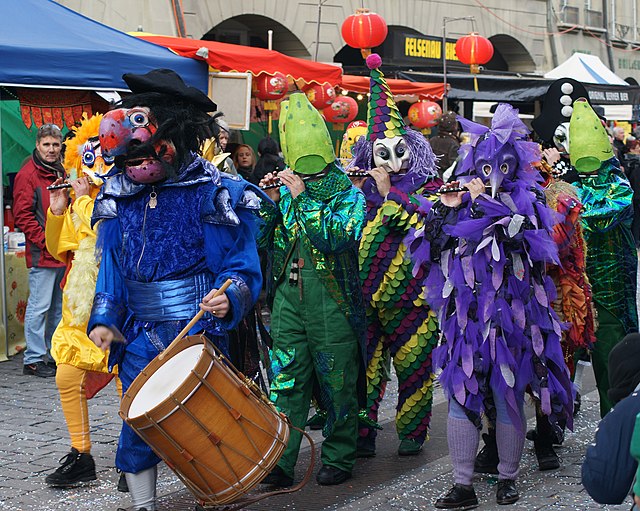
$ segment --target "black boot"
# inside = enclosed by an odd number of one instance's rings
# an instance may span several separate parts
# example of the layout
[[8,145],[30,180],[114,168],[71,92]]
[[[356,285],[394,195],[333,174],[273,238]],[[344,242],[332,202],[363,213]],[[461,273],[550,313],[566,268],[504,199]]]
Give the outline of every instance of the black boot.
[[261,484],[265,484],[283,488],[287,488],[293,486],[293,477],[287,475],[284,471],[280,466],[276,465],[271,471],[261,482]]
[[536,434],[534,438],[534,448],[540,471],[553,470],[559,468],[560,464],[559,459],[553,447],[553,443],[561,443],[558,434],[550,423],[547,417],[540,415],[536,415]]
[[475,460],[474,469],[475,473],[494,474],[498,474],[498,466],[499,460],[496,439],[496,432],[495,428],[490,428],[487,433],[483,434],[482,437],[485,444],[481,450],[477,455]]
[[441,509],[450,509],[469,510],[478,506],[478,500],[473,486],[469,486],[456,483],[449,491],[446,495],[438,499],[435,504],[435,507]]
[[502,505],[512,504],[519,500],[519,494],[516,488],[514,480],[506,479],[504,480],[499,480],[497,486],[496,500],[497,504]]
[[540,471],[554,470],[560,467],[560,461],[551,443],[538,438],[534,442],[534,448]]
[[125,473],[119,471],[120,474],[119,479],[117,485],[117,490],[120,492],[129,492],[128,484],[126,480]]
[[54,472],[46,477],[45,481],[48,485],[58,487],[69,487],[81,482],[87,482],[96,480],[95,464],[92,456],[88,453],[79,453],[78,449],[72,448],[70,453],[60,460],[61,466]]

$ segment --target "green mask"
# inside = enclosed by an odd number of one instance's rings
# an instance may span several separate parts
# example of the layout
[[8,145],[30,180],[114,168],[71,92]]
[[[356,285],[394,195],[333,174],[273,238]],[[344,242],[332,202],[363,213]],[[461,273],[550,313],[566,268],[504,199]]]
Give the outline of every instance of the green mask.
[[279,126],[280,140],[285,162],[291,170],[297,173],[309,175],[321,172],[330,163],[334,162],[336,158],[332,141],[324,120],[318,111],[313,107],[304,93],[297,92],[292,94],[288,100],[281,102],[281,106]]
[[574,102],[569,129],[569,148],[571,164],[581,173],[594,173],[600,168],[601,164],[614,156],[611,142],[605,129],[596,113],[585,99],[581,98]]

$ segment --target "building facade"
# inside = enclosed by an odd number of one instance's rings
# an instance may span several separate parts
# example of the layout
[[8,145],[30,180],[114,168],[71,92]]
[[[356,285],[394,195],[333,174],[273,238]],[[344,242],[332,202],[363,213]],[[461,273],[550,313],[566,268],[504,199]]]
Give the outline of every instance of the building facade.
[[[495,56],[485,68],[499,72],[543,74],[565,60],[576,51],[596,55],[616,73],[633,84],[640,82],[640,39],[638,13],[640,0],[471,0],[222,0],[114,0],[105,3],[91,0],[57,0],[62,4],[91,18],[125,32],[140,31],[266,47],[269,43],[268,31],[272,29],[271,48],[289,55],[349,65],[351,53],[341,37],[340,30],[343,20],[363,5],[384,17],[391,32],[382,50],[385,63],[412,68],[440,69],[443,34],[451,44],[458,38],[474,30],[493,41]],[[462,17],[474,17],[473,21],[467,20]]]

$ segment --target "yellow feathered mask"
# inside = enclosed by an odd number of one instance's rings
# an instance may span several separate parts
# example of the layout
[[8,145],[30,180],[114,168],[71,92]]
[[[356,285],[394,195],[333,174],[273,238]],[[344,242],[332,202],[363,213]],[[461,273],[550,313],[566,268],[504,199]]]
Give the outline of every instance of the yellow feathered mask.
[[75,136],[65,141],[65,151],[64,166],[71,180],[87,175],[95,186],[100,187],[104,181],[103,177],[109,172],[113,165],[113,160],[105,161],[100,150],[99,135],[99,128],[102,118],[102,114],[96,114],[88,118],[85,112],[81,125],[71,129]]

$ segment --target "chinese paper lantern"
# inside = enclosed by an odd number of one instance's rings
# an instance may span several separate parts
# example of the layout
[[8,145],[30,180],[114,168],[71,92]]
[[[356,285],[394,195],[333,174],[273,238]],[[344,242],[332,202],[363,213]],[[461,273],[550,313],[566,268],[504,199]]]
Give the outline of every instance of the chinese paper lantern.
[[437,125],[442,115],[442,109],[437,103],[430,101],[420,101],[415,103],[409,108],[408,117],[412,125],[420,129],[431,128]]
[[473,32],[457,40],[455,47],[456,53],[458,58],[463,64],[470,65],[470,70],[474,77],[474,82],[475,90],[478,91],[477,82],[475,75],[479,73],[479,66],[488,63],[492,58],[494,51],[493,45],[488,39],[481,36],[477,32]]
[[316,109],[321,110],[330,105],[334,102],[336,96],[334,88],[328,81],[322,84],[310,84],[303,89],[310,102]]
[[383,17],[368,10],[364,8],[357,9],[355,14],[348,16],[343,23],[341,29],[342,36],[349,47],[360,48],[364,59],[371,53],[371,48],[381,45],[384,41],[388,32],[387,25]]
[[358,112],[358,106],[357,102],[354,98],[347,96],[341,96],[336,98],[332,104],[321,111],[327,121],[336,124],[344,124],[349,123],[354,120]]
[[288,89],[287,77],[282,73],[276,72],[272,75],[262,73],[254,80],[255,86],[254,96],[265,101],[275,101],[284,97]]

